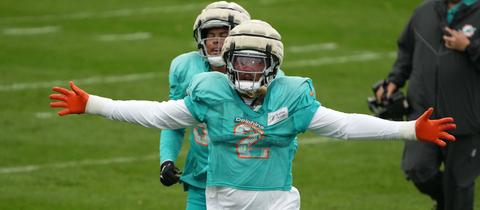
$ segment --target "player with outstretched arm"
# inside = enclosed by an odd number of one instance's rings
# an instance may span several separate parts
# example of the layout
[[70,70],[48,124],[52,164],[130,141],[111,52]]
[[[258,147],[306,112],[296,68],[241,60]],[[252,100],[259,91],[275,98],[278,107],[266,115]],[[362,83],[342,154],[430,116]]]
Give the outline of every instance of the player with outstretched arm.
[[58,115],[79,114],[85,113],[98,115],[114,120],[124,121],[148,127],[164,129],[177,129],[204,123],[208,126],[210,136],[206,196],[208,209],[300,209],[300,196],[297,190],[292,187],[292,157],[294,153],[291,143],[299,133],[309,130],[323,136],[345,139],[398,139],[426,141],[445,146],[445,140],[454,141],[455,137],[445,132],[456,127],[452,118],[429,120],[433,109],[429,109],[415,121],[397,122],[380,119],[368,115],[343,113],[322,106],[315,96],[315,91],[310,79],[299,77],[276,77],[277,71],[283,60],[283,46],[280,34],[266,22],[255,20],[243,23],[231,30],[222,49],[222,55],[227,65],[227,74],[215,72],[201,73],[194,78],[189,86],[187,96],[183,99],[164,102],[142,101],[119,101],[88,94],[70,82],[71,90],[59,87],[52,89],[61,94],[53,94],[49,97],[60,102],[52,102],[49,106],[65,108]]

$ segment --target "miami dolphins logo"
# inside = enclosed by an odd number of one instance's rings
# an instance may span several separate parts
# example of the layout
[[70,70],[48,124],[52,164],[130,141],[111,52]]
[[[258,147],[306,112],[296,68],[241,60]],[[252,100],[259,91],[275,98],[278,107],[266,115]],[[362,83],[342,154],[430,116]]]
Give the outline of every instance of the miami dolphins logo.
[[461,30],[465,36],[469,37],[469,38],[473,36],[476,30],[476,28],[471,25],[467,24],[468,25],[463,26],[462,30]]

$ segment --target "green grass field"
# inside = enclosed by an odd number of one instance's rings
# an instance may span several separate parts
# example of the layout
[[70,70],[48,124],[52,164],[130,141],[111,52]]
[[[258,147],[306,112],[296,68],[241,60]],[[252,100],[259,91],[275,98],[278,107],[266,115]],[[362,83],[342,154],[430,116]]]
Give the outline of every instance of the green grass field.
[[[131,1],[124,0],[84,1],[49,0],[2,0],[0,6],[0,210],[35,209],[115,209],[120,210],[143,209],[184,209],[185,195],[180,185],[168,188],[162,186],[158,180],[159,162],[158,157],[159,131],[89,116],[71,116],[60,118],[48,105],[51,85],[66,85],[70,79],[90,93],[120,99],[166,100],[168,95],[168,70],[171,59],[180,54],[195,49],[192,36],[192,24],[199,11],[210,2],[189,0]],[[345,112],[369,113],[366,104],[366,97],[371,94],[370,85],[385,76],[393,63],[396,39],[419,0],[410,1],[398,0],[385,1],[373,0],[358,1],[294,0],[267,0],[249,1],[238,1],[257,19],[262,19],[272,24],[282,34],[286,50],[285,62],[282,68],[287,74],[312,77],[318,96],[323,105]],[[433,203],[426,197],[421,195],[405,180],[400,168],[400,159],[403,145],[401,141],[385,142],[373,141],[347,142],[325,139],[308,133],[301,136],[300,145],[294,164],[294,185],[300,190],[302,209],[354,210],[428,210]],[[480,188],[477,184],[476,209],[480,209]],[[188,148],[183,147],[180,159],[181,164]]]

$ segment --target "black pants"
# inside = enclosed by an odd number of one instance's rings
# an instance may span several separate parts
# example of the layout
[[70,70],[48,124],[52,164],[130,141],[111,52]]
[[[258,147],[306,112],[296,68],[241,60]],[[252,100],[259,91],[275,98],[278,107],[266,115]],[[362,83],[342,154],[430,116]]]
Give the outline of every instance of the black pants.
[[[405,145],[402,162],[402,170],[405,172],[407,179],[412,181],[420,192],[429,195],[432,199],[436,200],[441,209],[450,210],[473,210],[474,202],[475,179],[480,173],[480,134],[472,135],[456,136],[457,141],[448,144],[446,148],[441,148],[432,143],[425,143],[417,141],[408,141]],[[443,171],[440,169],[443,163]]]

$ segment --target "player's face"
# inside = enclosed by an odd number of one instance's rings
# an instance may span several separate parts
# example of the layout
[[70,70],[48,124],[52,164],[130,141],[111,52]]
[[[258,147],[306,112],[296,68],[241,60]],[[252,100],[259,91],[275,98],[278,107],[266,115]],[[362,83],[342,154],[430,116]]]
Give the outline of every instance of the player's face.
[[235,55],[233,59],[233,66],[235,70],[239,73],[239,79],[242,80],[248,80],[259,81],[266,67],[266,62],[264,57],[258,56],[259,57],[253,56],[247,56]]
[[212,56],[216,56],[220,55],[221,49],[223,45],[225,39],[228,35],[229,31],[227,27],[216,27],[218,28],[214,28],[208,29],[206,36],[206,39],[204,40],[207,53],[207,55]]

